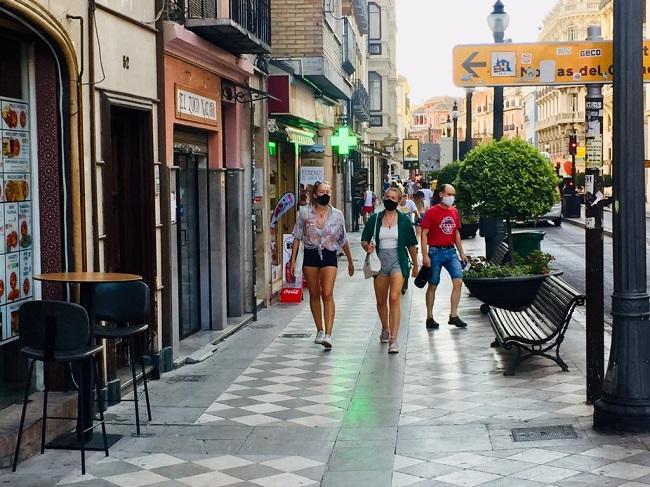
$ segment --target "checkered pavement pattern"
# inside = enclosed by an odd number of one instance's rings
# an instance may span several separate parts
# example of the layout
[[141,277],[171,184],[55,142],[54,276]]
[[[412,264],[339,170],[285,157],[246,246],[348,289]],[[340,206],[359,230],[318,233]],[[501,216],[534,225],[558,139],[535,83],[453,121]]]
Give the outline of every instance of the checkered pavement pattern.
[[538,486],[579,486],[586,485],[632,487],[642,487],[650,485],[650,454],[647,450],[617,445],[604,445],[596,447],[586,446],[570,449],[578,452],[571,452],[564,448],[538,448],[497,451],[472,451],[449,454],[440,454],[436,457],[395,455],[392,487],[444,485],[471,487],[482,485],[487,486],[507,485],[527,487]]
[[545,358],[533,358],[521,365],[521,373],[514,377],[506,377],[502,375],[510,358],[488,347],[494,338],[491,327],[484,322],[474,300],[465,300],[465,307],[459,310],[459,314],[470,323],[481,323],[469,329],[455,329],[446,325],[432,334],[435,345],[435,354],[432,350],[428,332],[421,326],[426,317],[424,310],[414,306],[411,311],[409,337],[400,425],[452,424],[483,423],[507,423],[552,420],[556,421],[592,415],[592,408],[584,404],[585,390],[584,377],[567,354],[570,373],[561,373],[557,365]]
[[168,485],[198,487],[245,486],[282,487],[293,486],[297,487],[318,485],[325,467],[323,463],[308,458],[297,456],[243,456],[223,455],[211,457],[192,455],[172,455],[165,453],[159,453],[133,457],[128,457],[122,452],[110,457],[104,457],[89,465],[86,475],[82,476],[79,470],[74,471],[60,481],[56,485],[106,485],[124,487],[137,487],[157,485]]
[[277,337],[235,381],[226,391],[219,395],[197,420],[197,424],[218,422],[226,420],[250,426],[278,424],[282,422],[310,427],[329,427],[339,425],[348,407],[375,322],[376,311],[373,291],[365,285],[366,292],[362,295],[337,295],[337,316],[333,336],[333,351],[327,351],[320,345],[314,344],[315,330],[310,310],[306,308],[288,325],[283,334],[312,334],[307,338],[289,338]]

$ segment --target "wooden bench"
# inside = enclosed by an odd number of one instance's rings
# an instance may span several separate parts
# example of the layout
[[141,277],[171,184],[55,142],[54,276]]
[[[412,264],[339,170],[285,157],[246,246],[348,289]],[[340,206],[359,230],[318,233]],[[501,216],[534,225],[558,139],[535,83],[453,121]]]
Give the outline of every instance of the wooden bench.
[[[584,305],[585,296],[577,290],[558,277],[550,275],[542,284],[532,304],[520,311],[512,311],[491,307],[489,313],[489,317],[496,336],[493,347],[502,346],[507,350],[517,346],[518,354],[517,360],[506,370],[503,375],[514,375],[516,367],[524,361],[533,356],[539,355],[552,360],[558,364],[564,371],[568,371],[568,367],[559,354],[560,346],[564,339],[565,334],[575,307]],[[555,348],[555,356],[547,354]],[[527,351],[528,355],[522,356],[522,351]]]
[[501,242],[498,246],[494,253],[487,262],[491,265],[503,265],[509,262],[509,250],[507,242]]

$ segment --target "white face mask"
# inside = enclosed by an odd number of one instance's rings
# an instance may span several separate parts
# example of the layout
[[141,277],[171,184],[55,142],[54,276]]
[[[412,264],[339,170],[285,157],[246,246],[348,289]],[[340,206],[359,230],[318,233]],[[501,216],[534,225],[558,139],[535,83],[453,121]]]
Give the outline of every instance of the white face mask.
[[455,200],[455,196],[446,196],[442,198],[442,203],[447,206],[450,207],[454,205]]

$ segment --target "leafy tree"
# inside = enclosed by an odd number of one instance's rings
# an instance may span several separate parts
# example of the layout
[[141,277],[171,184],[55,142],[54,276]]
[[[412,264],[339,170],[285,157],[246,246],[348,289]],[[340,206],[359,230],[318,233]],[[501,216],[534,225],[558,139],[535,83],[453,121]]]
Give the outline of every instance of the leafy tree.
[[555,201],[558,178],[551,163],[535,148],[520,139],[509,139],[478,146],[467,155],[460,168],[456,182],[461,199],[482,217],[494,217],[506,220],[509,246],[513,250],[513,244],[511,222],[515,220],[525,220],[543,215],[550,210]]
[[454,184],[457,178],[461,165],[461,161],[456,161],[446,165],[440,169],[437,180],[438,182],[438,188],[444,184]]

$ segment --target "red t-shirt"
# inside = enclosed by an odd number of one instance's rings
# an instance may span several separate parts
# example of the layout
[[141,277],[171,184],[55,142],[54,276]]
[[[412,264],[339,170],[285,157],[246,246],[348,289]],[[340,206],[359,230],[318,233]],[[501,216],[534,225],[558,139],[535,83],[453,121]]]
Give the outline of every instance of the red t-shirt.
[[440,205],[436,205],[427,210],[421,223],[421,227],[428,230],[427,240],[429,246],[451,246],[455,244],[456,240],[456,231],[460,229],[461,225],[458,210],[454,207],[445,208]]

